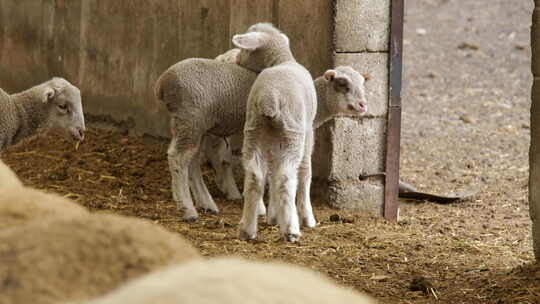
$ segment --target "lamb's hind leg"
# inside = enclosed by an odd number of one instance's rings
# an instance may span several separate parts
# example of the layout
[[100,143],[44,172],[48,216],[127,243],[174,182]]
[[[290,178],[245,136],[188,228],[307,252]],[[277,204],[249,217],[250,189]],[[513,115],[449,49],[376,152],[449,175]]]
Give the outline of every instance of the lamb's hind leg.
[[270,197],[270,205],[274,205],[270,208],[276,208],[277,214],[277,219],[281,235],[286,241],[293,242],[298,241],[301,235],[299,222],[295,199],[298,181],[298,162],[294,162],[287,160],[278,166],[277,171],[272,171]]
[[297,205],[302,225],[308,227],[315,227],[317,223],[313,213],[310,197],[310,190],[312,175],[312,165],[311,158],[313,147],[313,131],[306,133],[304,153],[298,172],[299,183],[298,186],[296,200],[297,198]]
[[190,169],[190,183],[195,199],[196,205],[200,207],[203,211],[208,212],[214,214],[219,214],[219,210],[207,188],[204,182],[201,170],[200,152],[195,155],[192,161]]
[[244,152],[245,161],[244,162],[245,175],[244,184],[244,204],[242,216],[239,227],[239,238],[244,240],[255,239],[257,234],[258,213],[259,205],[261,204],[264,191],[265,181],[265,164],[259,152],[247,153],[249,152]]
[[168,156],[169,168],[172,179],[171,185],[173,198],[177,205],[178,210],[184,209],[183,220],[185,221],[196,221],[198,218],[198,214],[193,204],[193,202],[189,188],[189,167],[196,153],[196,146],[190,146],[180,145],[176,136],[174,134],[168,150]]

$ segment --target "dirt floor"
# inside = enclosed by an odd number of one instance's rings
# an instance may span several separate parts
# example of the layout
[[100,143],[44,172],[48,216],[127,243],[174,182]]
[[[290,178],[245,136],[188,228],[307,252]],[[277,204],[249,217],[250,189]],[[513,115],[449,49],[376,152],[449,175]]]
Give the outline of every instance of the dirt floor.
[[380,218],[366,214],[336,211],[326,207],[325,202],[316,202],[315,214],[321,225],[313,229],[305,229],[301,243],[291,244],[279,241],[276,228],[262,224],[258,242],[243,242],[235,237],[242,201],[225,201],[213,183],[212,172],[205,170],[208,184],[222,211],[221,215],[204,214],[197,223],[181,223],[171,198],[166,156],[167,143],[152,139],[130,137],[118,131],[106,131],[90,127],[85,142],[76,150],[74,144],[51,136],[36,138],[6,151],[3,158],[20,176],[27,185],[62,194],[92,209],[136,216],[152,220],[188,238],[207,256],[239,255],[254,259],[277,259],[310,267],[326,273],[337,281],[377,297],[383,303],[540,303],[540,269],[533,262],[527,199],[530,87],[531,83],[529,35],[532,1],[484,0],[406,0],[404,102],[402,150],[402,178],[423,190],[440,193],[478,188],[481,192],[471,199],[450,205],[439,205],[427,202],[403,202],[398,223],[389,223]]

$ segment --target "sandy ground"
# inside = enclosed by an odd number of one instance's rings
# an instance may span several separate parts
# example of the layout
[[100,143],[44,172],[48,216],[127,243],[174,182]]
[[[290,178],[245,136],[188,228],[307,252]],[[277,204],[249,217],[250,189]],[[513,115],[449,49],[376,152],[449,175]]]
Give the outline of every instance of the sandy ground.
[[206,256],[239,255],[254,259],[277,259],[307,266],[327,274],[337,281],[377,297],[383,303],[538,303],[540,299],[540,271],[533,263],[527,200],[530,89],[531,85],[529,35],[532,1],[484,0],[406,0],[402,149],[401,154],[401,177],[423,190],[441,193],[472,189],[482,191],[471,199],[451,205],[403,201],[399,223],[389,223],[380,218],[362,213],[337,212],[327,207],[324,202],[316,202],[316,216],[320,223],[319,227],[305,230],[301,243],[290,244],[279,241],[276,228],[261,224],[261,233],[257,242],[245,242],[235,238],[242,201],[225,201],[214,184],[212,171],[204,171],[208,184],[222,211],[219,216],[204,214],[197,223],[180,223],[170,192],[170,182],[165,154],[167,143],[151,139],[129,137],[121,132],[90,128],[85,143],[75,150],[74,145],[52,136],[37,138],[8,150],[3,156],[27,185],[62,194],[98,212],[115,212],[150,219],[189,238]]

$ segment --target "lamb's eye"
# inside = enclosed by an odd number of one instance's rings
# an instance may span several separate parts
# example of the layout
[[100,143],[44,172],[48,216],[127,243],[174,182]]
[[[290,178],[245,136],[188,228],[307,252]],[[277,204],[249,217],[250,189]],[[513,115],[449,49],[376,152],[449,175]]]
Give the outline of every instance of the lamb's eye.
[[67,111],[67,105],[65,104],[60,104],[59,103],[58,108],[65,111],[66,109]]

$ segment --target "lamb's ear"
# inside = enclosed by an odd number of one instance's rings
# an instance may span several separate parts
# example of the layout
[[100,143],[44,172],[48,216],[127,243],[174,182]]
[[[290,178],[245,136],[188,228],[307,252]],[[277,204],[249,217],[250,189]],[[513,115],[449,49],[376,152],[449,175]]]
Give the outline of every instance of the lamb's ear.
[[233,44],[238,47],[245,50],[252,51],[253,51],[262,46],[263,41],[262,36],[262,34],[258,32],[249,32],[249,33],[237,35],[234,35],[232,39]]
[[327,81],[331,81],[334,80],[337,74],[338,73],[334,70],[330,69],[328,70],[324,73],[324,77]]
[[362,74],[362,75],[366,82],[367,81],[368,81],[372,79],[372,76],[369,74]]
[[43,103],[46,103],[54,99],[55,95],[55,90],[52,88],[49,87],[45,89],[43,93],[43,100],[42,98]]

